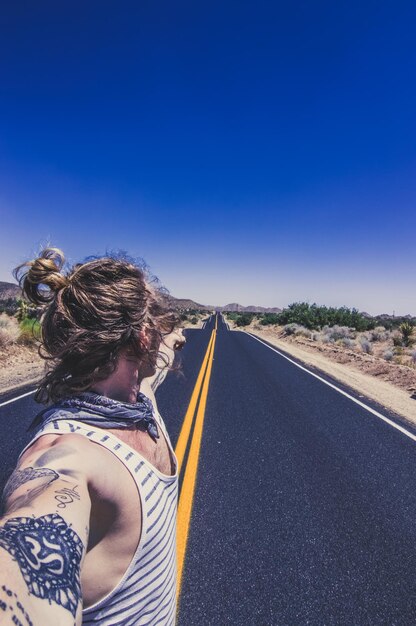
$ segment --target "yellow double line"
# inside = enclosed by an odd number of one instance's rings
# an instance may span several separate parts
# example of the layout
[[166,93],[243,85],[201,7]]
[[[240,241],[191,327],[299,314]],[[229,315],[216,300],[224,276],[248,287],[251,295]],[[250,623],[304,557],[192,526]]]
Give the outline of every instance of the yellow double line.
[[195,424],[183,480],[178,508],[177,521],[177,574],[178,578],[177,593],[177,600],[180,594],[185,557],[191,517],[202,436],[208,391],[211,374],[216,339],[217,317],[215,323],[201,367],[184,420],[175,451],[178,462],[178,471],[181,471],[184,458],[196,411]]

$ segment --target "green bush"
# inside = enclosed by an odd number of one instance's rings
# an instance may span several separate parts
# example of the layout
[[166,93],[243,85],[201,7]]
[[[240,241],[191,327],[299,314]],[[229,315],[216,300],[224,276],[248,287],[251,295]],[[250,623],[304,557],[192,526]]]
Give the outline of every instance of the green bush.
[[260,320],[260,324],[264,326],[268,325],[272,325],[279,324],[280,322],[280,318],[279,314],[273,313],[264,313]]
[[402,334],[402,337],[403,345],[407,347],[411,347],[413,345],[414,339],[414,325],[409,322],[403,322],[399,327],[400,330]]
[[250,324],[254,316],[254,314],[250,313],[244,313],[239,315],[235,321],[237,326],[240,327],[246,326]]
[[19,325],[20,329],[20,332],[18,340],[20,344],[21,343],[28,345],[36,343],[40,340],[41,336],[41,328],[40,324],[38,320],[26,317],[21,320]]
[[311,305],[305,302],[291,303],[287,308],[278,314],[280,324],[284,325],[293,323],[302,325],[311,330],[319,330],[325,326],[332,326],[336,325],[354,328],[359,331],[363,331],[375,328],[377,322],[372,318],[368,318],[359,313],[357,309],[350,309],[346,307],[335,307],[319,306],[315,303]]

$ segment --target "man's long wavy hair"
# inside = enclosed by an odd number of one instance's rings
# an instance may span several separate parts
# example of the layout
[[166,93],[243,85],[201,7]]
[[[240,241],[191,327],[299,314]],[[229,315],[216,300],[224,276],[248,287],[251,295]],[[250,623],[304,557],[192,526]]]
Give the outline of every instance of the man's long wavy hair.
[[[41,342],[38,353],[48,361],[47,372],[41,382],[35,397],[38,402],[53,402],[89,389],[95,383],[108,377],[116,368],[119,354],[124,349],[142,361],[155,362],[156,352],[165,335],[170,334],[179,324],[178,315],[168,306],[168,300],[159,288],[149,281],[146,270],[130,259],[114,255],[96,258],[75,266],[67,272],[63,271],[65,260],[61,250],[49,247],[44,249],[36,259],[23,264],[13,271],[27,299],[36,305],[44,307],[41,323]],[[149,345],[144,330],[153,337]]]

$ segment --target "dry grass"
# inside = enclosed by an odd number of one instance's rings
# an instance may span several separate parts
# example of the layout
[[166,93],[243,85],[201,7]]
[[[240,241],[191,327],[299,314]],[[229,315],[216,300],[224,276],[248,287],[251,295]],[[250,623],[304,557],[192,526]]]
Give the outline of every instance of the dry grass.
[[16,318],[8,316],[6,313],[0,313],[0,348],[4,348],[16,342],[20,335],[20,329],[19,324]]

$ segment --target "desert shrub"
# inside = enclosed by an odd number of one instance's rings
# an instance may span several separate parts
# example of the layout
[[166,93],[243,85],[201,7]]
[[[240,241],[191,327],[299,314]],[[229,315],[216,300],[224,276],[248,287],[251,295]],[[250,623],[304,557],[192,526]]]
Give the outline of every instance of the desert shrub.
[[254,314],[250,313],[244,313],[239,315],[235,321],[236,321],[236,325],[239,327],[248,326],[254,318]]
[[28,318],[24,318],[19,324],[20,334],[19,332],[18,342],[27,345],[31,345],[38,342],[40,340],[41,332],[41,327],[39,322],[35,319]]
[[409,347],[413,345],[414,339],[414,325],[407,321],[407,322],[402,323],[399,327],[399,329],[402,335],[402,341],[404,346]]
[[351,339],[355,337],[355,333],[353,329],[343,326],[335,325],[331,327],[326,325],[321,331],[328,337],[329,341],[334,342],[346,338]]
[[397,347],[401,347],[403,344],[403,337],[401,333],[397,330],[393,331],[392,330],[391,336],[393,343],[394,346]]
[[313,334],[312,331],[302,326],[298,326],[300,327],[296,329],[294,333],[297,336],[302,336],[311,339]]
[[416,364],[416,350],[413,350],[411,354],[412,363],[415,364]]
[[377,342],[378,341],[384,341],[388,339],[388,333],[385,328],[384,326],[377,326],[377,327],[369,331],[368,334],[371,339],[371,341]]
[[191,324],[196,325],[198,322],[198,318],[196,317],[192,317],[190,321]]
[[301,325],[294,323],[286,325],[283,329],[284,334],[288,336],[290,335],[303,336],[308,338],[312,338],[312,334],[313,334],[310,330]]
[[359,342],[362,350],[364,352],[367,354],[372,354],[373,351],[371,343],[365,338],[360,338]]
[[311,337],[313,341],[319,341],[323,338],[322,337],[321,333],[317,332],[313,332]]
[[19,324],[15,318],[10,316],[3,312],[0,315],[0,348],[11,344],[16,342],[18,338],[20,333]]
[[288,336],[291,335],[295,334],[297,330],[301,327],[300,325],[295,323],[290,323],[292,324],[286,324],[283,329],[284,334]]
[[266,325],[272,325],[279,324],[280,322],[280,318],[279,314],[273,313],[264,313],[260,320],[260,324],[265,326]]
[[356,346],[356,342],[352,339],[347,337],[345,337],[337,341],[344,347],[352,349],[353,348]]
[[393,357],[394,357],[394,353],[392,350],[388,349],[383,354],[383,358],[387,361],[392,361]]

